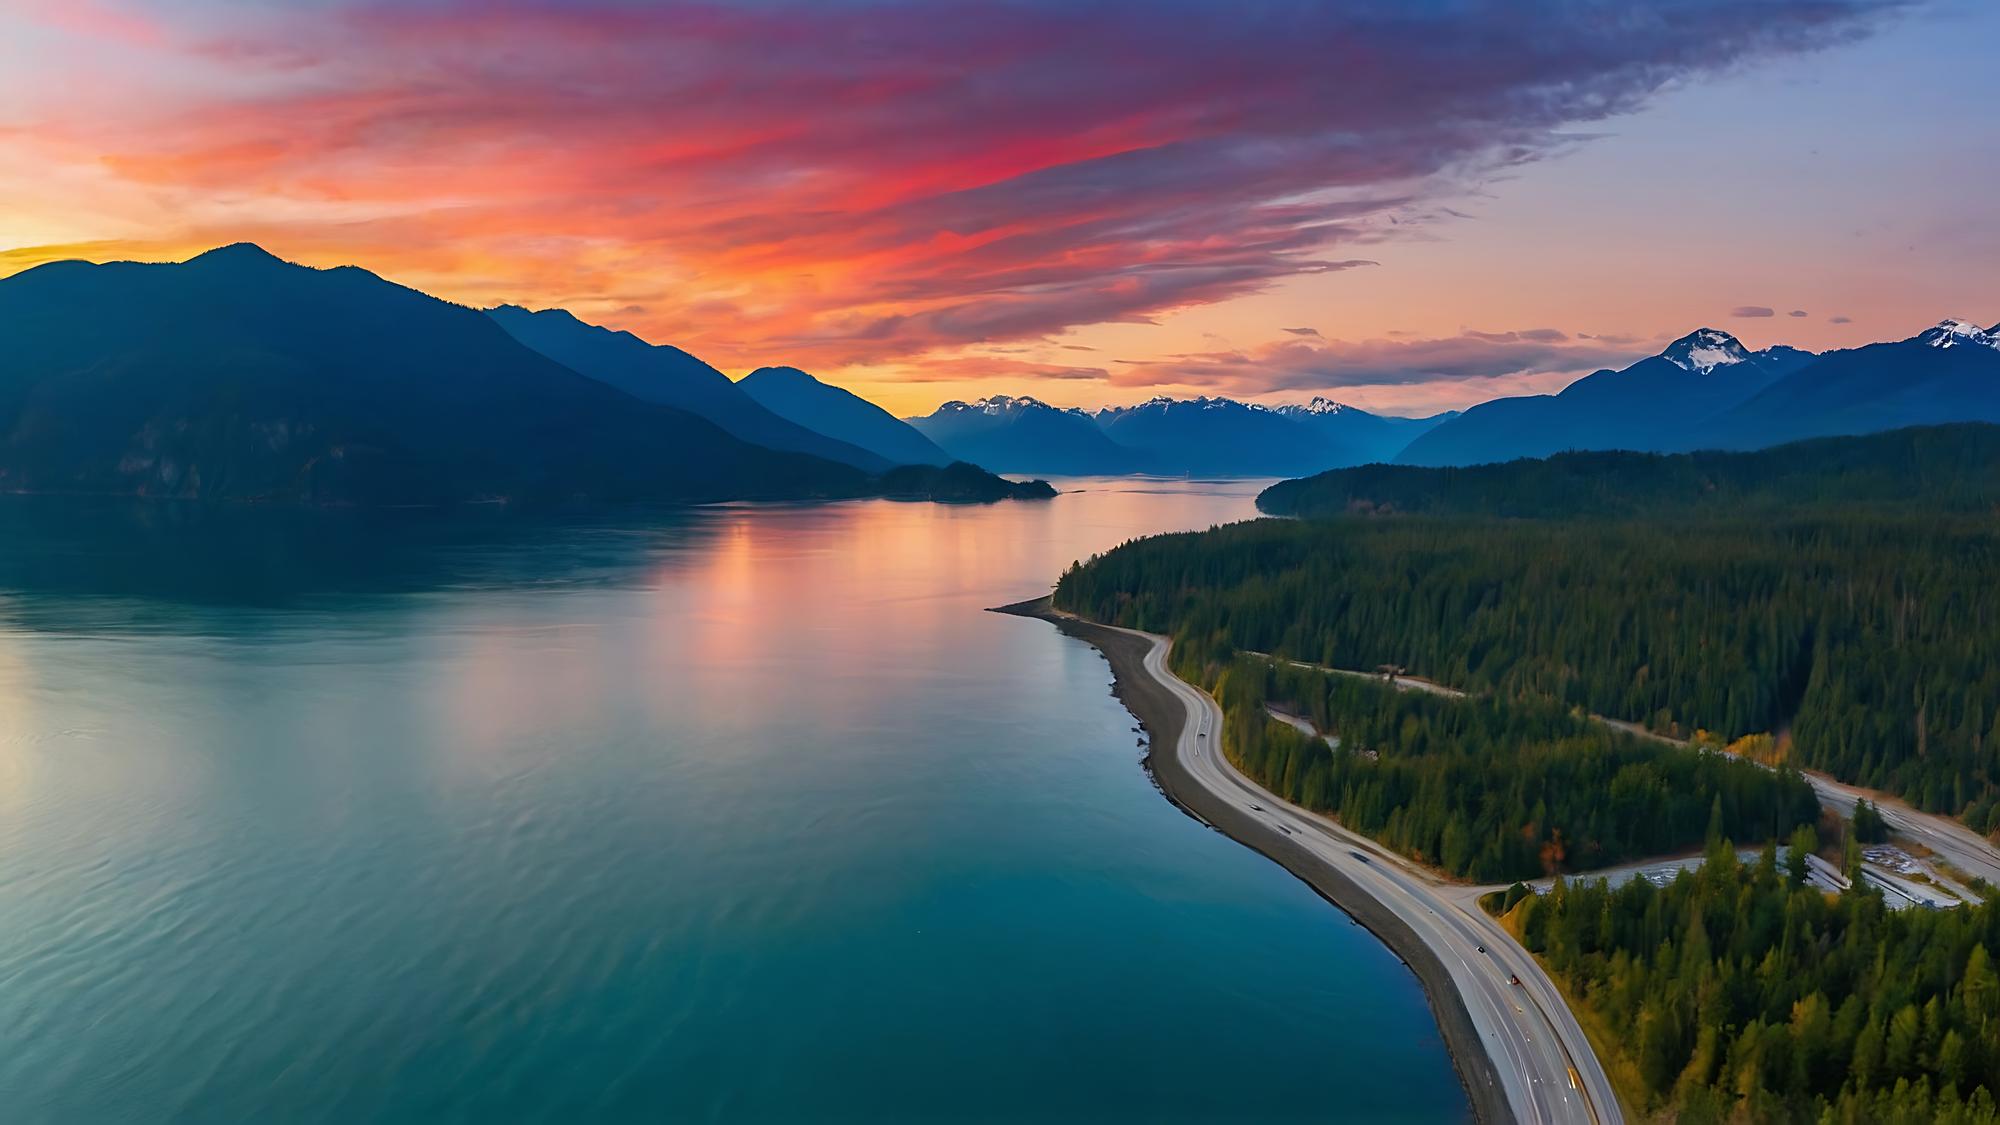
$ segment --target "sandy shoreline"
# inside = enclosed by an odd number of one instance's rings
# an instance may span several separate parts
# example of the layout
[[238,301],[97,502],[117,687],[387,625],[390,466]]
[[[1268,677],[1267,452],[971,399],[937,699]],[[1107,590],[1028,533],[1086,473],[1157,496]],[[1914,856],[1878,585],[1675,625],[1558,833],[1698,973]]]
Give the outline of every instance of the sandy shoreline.
[[1515,1121],[1492,1061],[1444,964],[1405,922],[1345,876],[1290,839],[1212,795],[1192,778],[1171,749],[1178,743],[1186,712],[1178,700],[1143,669],[1150,643],[1142,637],[1055,613],[1047,596],[994,609],[997,613],[1045,619],[1062,632],[1092,644],[1107,658],[1114,675],[1114,692],[1148,733],[1147,766],[1163,793],[1177,806],[1236,841],[1277,862],[1366,927],[1408,965],[1421,982],[1476,1118],[1493,1125]]

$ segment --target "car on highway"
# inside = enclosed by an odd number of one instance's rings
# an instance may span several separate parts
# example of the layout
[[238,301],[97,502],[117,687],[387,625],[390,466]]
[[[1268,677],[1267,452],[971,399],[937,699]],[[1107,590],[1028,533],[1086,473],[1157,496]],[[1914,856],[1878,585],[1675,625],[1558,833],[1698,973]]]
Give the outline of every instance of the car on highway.
[[1355,859],[1361,862],[1366,863],[1371,862],[1368,856],[1357,851],[1350,850],[1350,855]]
[[1521,986],[1522,983],[1518,975],[1510,974],[1509,979],[1509,984],[1516,986]]

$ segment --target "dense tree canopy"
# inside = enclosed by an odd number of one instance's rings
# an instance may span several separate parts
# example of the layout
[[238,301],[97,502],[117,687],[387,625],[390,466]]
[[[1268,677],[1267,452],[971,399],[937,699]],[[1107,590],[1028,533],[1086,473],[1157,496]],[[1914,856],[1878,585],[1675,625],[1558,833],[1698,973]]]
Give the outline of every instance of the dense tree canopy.
[[[1248,656],[1238,658],[1213,678],[1224,711],[1223,744],[1232,761],[1267,788],[1303,807],[1334,813],[1348,826],[1446,872],[1484,882],[1587,869],[1698,846],[1714,830],[1745,838],[1779,838],[1819,816],[1812,789],[1795,772],[1770,770],[1719,754],[1690,751],[1612,729],[1550,702],[1460,698],[1397,689],[1378,680],[1327,673]],[[1274,703],[1338,737],[1338,747],[1268,716],[1266,705]]]
[[1547,896],[1509,894],[1507,924],[1565,985],[1592,1023],[1618,1031],[1619,1056],[1609,1060],[1654,1108],[1671,1108],[1683,1125],[1730,1120],[1762,1122],[2000,1122],[1991,1091],[2000,1087],[2000,978],[1989,951],[2000,946],[2000,905],[1892,912],[1870,891],[1828,896],[1781,869],[1770,849],[1759,863],[1739,863],[1727,845],[1716,845],[1701,869],[1660,888],[1640,878],[1611,890],[1600,880],[1560,884]]
[[1191,654],[1212,663],[1246,649],[1356,670],[1391,664],[1465,690],[1576,707],[1685,737],[1700,727],[1728,738],[1760,732],[1788,733],[1791,761],[1902,795],[1924,808],[1958,814],[1983,831],[2000,824],[1995,753],[2000,742],[2000,531],[1990,518],[1854,513],[1775,520],[1700,518],[1645,521],[1515,521],[1437,517],[1263,520],[1129,543],[1066,573],[1057,589],[1057,604],[1092,618],[1174,635]]
[[1614,451],[1573,453],[1456,469],[1377,464],[1336,470],[1271,486],[1259,498],[1259,507],[1272,514],[1317,518],[1359,513],[1420,513],[1543,518],[1652,518],[1713,513],[1796,513],[1804,507],[1991,514],[2000,495],[2000,426],[1968,423],[1948,426],[1917,427],[1864,436],[1819,439],[1751,452],[1702,452],[1668,455]]

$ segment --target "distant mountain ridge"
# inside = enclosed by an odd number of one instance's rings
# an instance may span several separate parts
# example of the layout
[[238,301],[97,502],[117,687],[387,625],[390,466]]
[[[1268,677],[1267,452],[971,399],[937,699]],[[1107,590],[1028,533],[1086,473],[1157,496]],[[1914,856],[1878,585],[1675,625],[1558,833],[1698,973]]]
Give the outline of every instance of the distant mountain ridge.
[[1499,399],[1476,405],[1413,440],[1395,459],[1398,463],[1422,465],[1464,465],[1542,456],[1573,449],[1675,450],[1696,433],[1704,421],[1740,403],[1810,361],[1811,354],[1788,348],[1751,352],[1730,334],[1705,327],[1678,339],[1661,352],[1620,370],[1601,370],[1576,381],[1557,394]]
[[1135,473],[1234,476],[1294,475],[1391,457],[1412,438],[1451,415],[1409,419],[1377,415],[1319,397],[1306,404],[1273,407],[1208,395],[1184,400],[1163,396],[1132,406],[1103,408],[1094,413],[1050,405],[1032,397],[997,395],[971,402],[949,401],[929,416],[907,420],[952,454],[1016,472],[1117,475]]
[[1705,443],[1720,448],[1747,449],[1812,437],[1876,432],[1906,427],[1977,421],[2000,422],[2000,332],[1949,319],[1911,338],[1829,353],[1761,389],[1759,393],[1714,418],[1706,429],[1714,431]]
[[1100,408],[1091,418],[1108,438],[1137,452],[1159,471],[1200,474],[1291,475],[1314,462],[1317,442],[1313,431],[1267,407],[1207,395],[1184,400],[1161,396],[1133,406]]
[[1004,465],[1009,467],[993,471],[1056,475],[1115,475],[1158,471],[1141,453],[1115,442],[1100,430],[1090,415],[1076,408],[1057,408],[1032,397],[995,395],[975,402],[948,401],[926,417],[905,419],[908,423],[955,458],[986,466]]
[[1162,396],[1134,406],[1101,409],[1094,417],[1101,429],[1116,441],[1144,452],[1151,461],[1171,471],[1208,475],[1291,475],[1387,459],[1443,418],[1407,419],[1380,416],[1319,397],[1306,404],[1274,407],[1205,396],[1182,400]]
[[1376,462],[1442,467],[1485,464],[1586,449],[1671,453],[1705,449],[1750,450],[1815,437],[1869,434],[1907,427],[2000,421],[2000,323],[1986,329],[1965,319],[1948,319],[1909,338],[1819,354],[1782,344],[1752,351],[1726,331],[1705,327],[1684,335],[1651,357],[1581,377],[1558,393],[1501,398],[1425,419],[1376,415],[1319,396],[1304,405],[1268,406],[1207,395],[1183,400],[1162,396],[1133,406],[1104,408],[1092,413],[1007,394],[946,403],[930,416],[908,420],[948,451],[1008,471],[1296,476]]
[[1706,449],[1755,449],[1812,437],[1867,434],[1917,425],[2000,420],[2000,334],[1963,320],[1947,320],[1908,339],[1818,354],[1780,345],[1752,353],[1726,332],[1704,328],[1621,370],[1595,372],[1556,394],[1499,399],[1481,403],[1414,440],[1395,460],[1411,465],[1462,466],[1544,456],[1569,450],[1627,450],[1670,453]]

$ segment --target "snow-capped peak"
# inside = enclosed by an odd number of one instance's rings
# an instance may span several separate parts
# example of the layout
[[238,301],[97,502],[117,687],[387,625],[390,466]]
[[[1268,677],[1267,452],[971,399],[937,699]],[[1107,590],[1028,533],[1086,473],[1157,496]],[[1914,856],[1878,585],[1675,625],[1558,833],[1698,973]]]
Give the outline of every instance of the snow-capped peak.
[[1205,395],[1182,399],[1167,395],[1159,395],[1129,407],[1106,407],[1097,412],[1100,417],[1113,416],[1144,410],[1169,410],[1179,407],[1207,410],[1241,409],[1255,411],[1267,411],[1271,409],[1257,404],[1240,402],[1226,397]]
[[953,400],[940,405],[939,413],[960,413],[977,412],[992,416],[1002,416],[1034,409],[1056,409],[1031,396],[1012,396],[996,394],[969,403],[962,400]]
[[1709,328],[1702,328],[1672,343],[1661,353],[1662,357],[1691,372],[1706,375],[1719,368],[1743,362],[1750,358],[1750,354],[1737,339],[1725,332]]
[[1045,407],[1046,404],[1031,396],[1019,396],[993,395],[979,401],[977,405],[990,415],[1018,410]]
[[1078,407],[1057,407],[1031,396],[1015,396],[996,394],[968,404],[961,402],[948,403],[939,409],[946,411],[967,412],[979,412],[991,417],[1008,418],[1021,414],[1042,411],[1088,418],[1090,414]]
[[1982,328],[1971,322],[1955,319],[1947,319],[1918,336],[1918,340],[1933,347],[1948,348],[1962,344],[1977,345],[2000,348],[2000,334]]
[[1324,396],[1315,396],[1305,405],[1296,405],[1283,408],[1286,412],[1308,415],[1332,415],[1347,411],[1352,408]]

